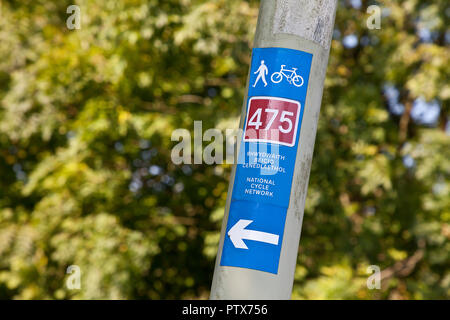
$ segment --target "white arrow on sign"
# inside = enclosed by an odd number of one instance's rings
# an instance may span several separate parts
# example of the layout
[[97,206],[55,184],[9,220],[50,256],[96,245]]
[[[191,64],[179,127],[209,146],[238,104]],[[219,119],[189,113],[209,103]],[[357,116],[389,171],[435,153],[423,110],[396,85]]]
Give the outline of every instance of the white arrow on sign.
[[243,239],[256,241],[263,242],[271,244],[278,245],[279,235],[263,232],[252,230],[244,229],[253,222],[253,220],[240,219],[228,232],[229,237],[233,244],[236,248],[245,249],[249,249],[244,242]]

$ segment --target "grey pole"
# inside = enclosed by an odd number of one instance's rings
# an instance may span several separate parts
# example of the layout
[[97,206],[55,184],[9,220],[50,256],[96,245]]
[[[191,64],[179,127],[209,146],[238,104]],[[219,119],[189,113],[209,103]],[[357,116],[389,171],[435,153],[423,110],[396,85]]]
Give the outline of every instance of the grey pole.
[[[242,267],[224,266],[220,263],[225,237],[227,237],[227,223],[229,215],[231,197],[236,171],[236,164],[233,168],[231,177],[212,285],[210,299],[290,299],[292,290],[305,202],[312,158],[329,52],[334,23],[337,0],[262,0],[260,8],[254,43],[254,48],[267,48],[272,47],[293,49],[313,54],[302,121],[291,189],[279,260],[278,270],[276,274]],[[246,98],[242,109],[241,128],[247,111]],[[247,95],[248,90],[250,75],[247,81]]]

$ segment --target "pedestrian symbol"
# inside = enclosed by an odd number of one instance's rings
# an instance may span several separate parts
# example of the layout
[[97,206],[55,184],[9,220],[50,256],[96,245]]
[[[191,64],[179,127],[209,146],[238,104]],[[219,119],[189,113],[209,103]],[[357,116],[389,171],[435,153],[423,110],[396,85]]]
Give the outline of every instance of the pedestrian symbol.
[[259,80],[261,78],[264,83],[264,86],[267,86],[267,81],[266,83],[265,77],[268,73],[268,69],[264,62],[264,60],[261,60],[261,63],[257,71],[254,72],[254,74],[257,74],[258,72],[258,75],[254,84],[253,87],[255,87]]

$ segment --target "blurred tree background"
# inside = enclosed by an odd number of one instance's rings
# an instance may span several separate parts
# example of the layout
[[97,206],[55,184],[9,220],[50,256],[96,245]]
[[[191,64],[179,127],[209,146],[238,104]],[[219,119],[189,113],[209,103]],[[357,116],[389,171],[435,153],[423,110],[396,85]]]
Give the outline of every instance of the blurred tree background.
[[[203,128],[237,128],[244,93],[258,11],[259,1],[229,0],[57,0],[0,0],[0,289],[0,298],[35,299],[135,298],[139,299],[208,298],[231,165],[176,165],[171,162],[171,132],[178,127],[193,131],[193,120],[203,120]],[[309,187],[293,295],[297,299],[448,299],[450,295],[450,172],[449,77],[450,9],[448,1],[390,1],[340,0],[337,15]],[[377,3],[382,9],[381,29],[368,30],[366,7]],[[81,30],[68,30],[66,8],[73,3],[81,7]],[[74,264],[81,268],[81,290],[66,289],[67,267]],[[368,265],[381,266],[382,290],[367,289]]]

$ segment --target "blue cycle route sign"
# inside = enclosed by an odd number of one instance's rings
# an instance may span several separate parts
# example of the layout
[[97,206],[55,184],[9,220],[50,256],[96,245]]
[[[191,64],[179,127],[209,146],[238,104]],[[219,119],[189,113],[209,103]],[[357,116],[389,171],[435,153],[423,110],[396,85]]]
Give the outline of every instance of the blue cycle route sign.
[[220,265],[253,269],[277,274],[279,262],[297,152],[302,120],[313,54],[301,51],[283,48],[253,48],[246,114],[244,125],[244,132],[240,147],[230,206],[229,214]]

